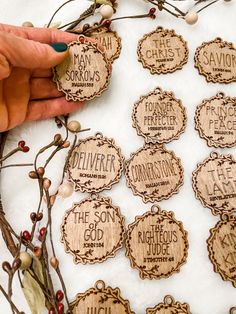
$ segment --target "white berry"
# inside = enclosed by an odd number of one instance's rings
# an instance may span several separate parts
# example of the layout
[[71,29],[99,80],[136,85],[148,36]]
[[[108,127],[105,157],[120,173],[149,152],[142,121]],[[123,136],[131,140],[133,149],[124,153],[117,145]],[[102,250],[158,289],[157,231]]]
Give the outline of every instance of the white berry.
[[113,8],[111,7],[113,6],[107,5],[103,5],[100,10],[100,13],[104,19],[110,19],[112,16],[114,12]]
[[79,122],[75,120],[71,121],[70,121],[67,126],[70,131],[76,133],[80,131],[81,130],[81,126]]
[[70,197],[72,194],[74,190],[73,185],[72,183],[64,183],[60,185],[58,189],[58,195],[59,195],[64,198]]
[[191,25],[195,24],[198,20],[198,14],[195,12],[191,11],[187,13],[185,17],[185,19],[186,23]]
[[35,26],[31,23],[33,22],[27,21],[25,21],[22,25],[22,27],[33,27]]

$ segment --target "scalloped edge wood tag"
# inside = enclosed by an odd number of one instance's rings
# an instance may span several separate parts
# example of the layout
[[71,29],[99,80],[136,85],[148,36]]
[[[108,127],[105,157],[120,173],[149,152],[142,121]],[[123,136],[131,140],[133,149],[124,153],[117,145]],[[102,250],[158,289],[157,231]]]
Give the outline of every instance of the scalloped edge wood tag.
[[195,115],[195,129],[198,130],[200,137],[204,138],[207,142],[208,146],[221,147],[221,148],[228,147],[232,147],[236,145],[236,98],[226,97],[224,93],[221,92],[208,99],[203,100],[201,104],[197,107]]
[[180,271],[180,268],[186,261],[188,253],[188,247],[187,233],[183,228],[182,222],[176,220],[173,212],[162,210],[159,206],[153,205],[150,211],[146,212],[141,216],[136,216],[134,222],[128,226],[126,242],[126,256],[130,259],[131,267],[139,270],[140,279],[155,279],[168,278],[174,273]]
[[174,30],[164,29],[161,27],[157,27],[155,30],[143,36],[142,40],[139,40],[137,49],[138,59],[142,64],[144,68],[148,68],[152,74],[162,74],[171,73],[177,70],[182,68],[184,64],[186,64],[188,60],[188,48],[186,42],[181,35],[177,35]]
[[120,181],[124,165],[124,158],[121,154],[120,148],[116,146],[114,140],[104,137],[102,133],[96,133],[95,135],[84,139],[80,139],[70,155],[67,166],[67,170],[69,175],[69,180],[75,183],[75,191],[88,192],[92,192],[96,193],[106,189],[111,189],[112,185]]
[[226,155],[222,155],[216,152],[212,152],[209,157],[202,162],[197,165],[197,169],[193,171],[192,176],[192,182],[194,191],[197,199],[199,199],[204,207],[211,209],[213,215],[216,215],[224,213],[229,213],[236,210],[236,162],[230,154]]
[[118,35],[116,31],[111,30],[106,27],[100,27],[95,31],[91,32],[89,36],[96,39],[99,43],[99,44],[103,46],[107,57],[108,61],[112,62],[120,56],[121,49],[122,47],[121,43],[121,39]]
[[98,43],[89,41],[84,36],[80,35],[77,41],[74,41],[68,44],[69,56],[60,64],[53,68],[53,81],[56,82],[58,90],[63,92],[66,96],[66,100],[81,101],[90,100],[101,95],[104,90],[107,89],[110,79],[112,67],[110,63],[107,59],[105,53],[99,49]]
[[114,257],[115,254],[123,245],[125,234],[124,218],[121,214],[119,207],[114,206],[110,198],[101,197],[98,195],[94,194],[89,198],[87,198],[78,203],[73,204],[72,208],[65,213],[61,227],[61,241],[64,243],[65,251],[73,255],[74,261],[76,263],[89,264],[100,263],[106,260],[110,257]]
[[226,214],[221,214],[221,220],[217,223],[215,227],[210,230],[210,236],[207,241],[207,245],[209,253],[209,257],[214,267],[214,272],[219,273],[224,281],[231,281],[232,285],[236,288],[236,217],[232,215]]
[[128,187],[132,189],[134,195],[137,195],[141,197],[144,203],[158,201],[169,198],[174,194],[178,193],[180,187],[183,183],[183,170],[180,159],[176,157],[173,151],[167,151],[163,145],[156,145],[152,143],[148,143],[131,155],[130,159],[126,160],[125,173]]
[[232,43],[224,41],[220,38],[217,38],[213,40],[208,42],[203,42],[201,46],[197,48],[194,56],[195,66],[198,70],[200,74],[204,75],[208,82],[219,83],[230,83],[236,81],[236,50]]
[[121,297],[119,288],[112,288],[109,286],[106,287],[104,282],[102,280],[98,280],[95,284],[95,287],[87,290],[86,292],[77,294],[75,301],[70,304],[70,314],[97,314],[101,313],[108,314],[114,313],[125,314],[135,314],[130,308],[129,300],[125,300]]
[[188,304],[186,303],[175,302],[174,298],[170,295],[168,295],[164,297],[164,299],[163,303],[161,303],[157,304],[154,308],[147,308],[146,310],[146,314],[173,314],[171,313],[178,314],[191,314],[190,309]]
[[179,138],[181,134],[185,131],[187,118],[185,108],[182,104],[181,100],[175,98],[175,94],[171,92],[163,91],[159,86],[153,91],[145,95],[140,97],[139,101],[136,102],[133,109],[132,119],[133,121],[133,127],[136,128],[137,134],[143,136],[146,142],[159,143],[159,144],[171,142],[173,140]]

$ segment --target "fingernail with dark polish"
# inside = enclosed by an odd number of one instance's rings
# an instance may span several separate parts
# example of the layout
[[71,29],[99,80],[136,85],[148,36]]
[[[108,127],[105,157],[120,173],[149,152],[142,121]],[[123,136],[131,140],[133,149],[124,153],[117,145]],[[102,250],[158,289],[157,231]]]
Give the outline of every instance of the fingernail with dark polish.
[[53,42],[55,43],[51,43],[50,46],[57,52],[65,52],[68,48],[67,44],[66,44],[62,42]]

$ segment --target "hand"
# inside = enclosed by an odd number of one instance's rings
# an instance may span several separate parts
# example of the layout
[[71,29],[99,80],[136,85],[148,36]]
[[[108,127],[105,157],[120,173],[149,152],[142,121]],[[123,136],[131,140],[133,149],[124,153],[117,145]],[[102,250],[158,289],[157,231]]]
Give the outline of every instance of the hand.
[[[26,121],[45,119],[58,115],[69,113],[74,111],[82,106],[81,102],[67,102],[63,93],[58,91],[55,84],[52,80],[52,73],[51,68],[62,62],[67,55],[67,47],[64,43],[68,43],[77,39],[76,35],[53,29],[28,28],[18,27],[0,24],[0,133],[21,124]],[[52,49],[51,43],[62,43],[55,45]],[[61,52],[55,52],[60,48],[65,51]]]

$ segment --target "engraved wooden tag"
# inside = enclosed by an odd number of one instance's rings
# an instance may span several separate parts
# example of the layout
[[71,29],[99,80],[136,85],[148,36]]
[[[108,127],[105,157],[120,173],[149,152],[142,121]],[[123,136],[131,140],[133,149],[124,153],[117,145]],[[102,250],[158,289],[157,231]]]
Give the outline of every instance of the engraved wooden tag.
[[205,207],[207,207],[211,209],[213,215],[223,214],[224,212],[229,213],[236,209],[236,161],[234,160],[232,155],[223,155],[213,152],[210,156],[201,163],[198,164],[196,169],[193,173],[192,179],[193,183],[193,188],[197,197]]
[[209,99],[205,99],[197,108],[195,116],[195,126],[199,133],[202,138],[206,139],[209,146],[220,147],[232,147],[236,145],[236,98],[226,97],[222,92]]
[[69,179],[75,183],[75,190],[90,192],[98,192],[106,189],[110,189],[113,184],[117,183],[120,179],[123,169],[124,158],[121,154],[120,148],[115,145],[114,140],[104,137],[101,133],[97,133],[95,136],[80,140],[72,152],[68,161],[68,167]]
[[91,37],[96,39],[99,43],[101,45],[104,47],[107,58],[110,62],[112,62],[119,57],[121,50],[121,39],[118,35],[117,32],[110,30],[105,27],[102,27],[91,33]]
[[171,73],[177,70],[182,68],[185,63],[187,63],[188,57],[188,50],[186,41],[181,36],[176,34],[174,30],[163,29],[162,27],[158,27],[155,31],[147,34],[139,41],[137,51],[138,55],[138,59],[142,64],[144,68],[148,68],[152,74],[162,74]]
[[174,298],[172,296],[168,295],[164,297],[164,302],[162,303],[160,303],[153,308],[147,308],[146,313],[147,314],[187,314],[191,314],[190,309],[188,304],[186,303],[175,302]]
[[176,157],[174,153],[165,149],[162,145],[156,145],[152,143],[148,143],[136,152],[132,154],[130,159],[126,161],[125,172],[128,186],[132,189],[134,195],[139,195],[145,203],[158,201],[169,198],[174,194],[178,192],[180,187],[183,183],[183,169],[181,165],[180,159]]
[[136,129],[138,134],[144,137],[146,142],[159,143],[167,143],[173,140],[179,138],[180,134],[184,132],[186,125],[186,120],[187,120],[185,108],[182,105],[181,101],[175,98],[174,94],[172,92],[162,91],[162,89],[158,87],[152,92],[146,95],[141,97],[139,101],[135,103],[132,117],[133,121],[133,125]]
[[89,100],[101,95],[101,94],[108,86],[111,74],[111,64],[106,58],[105,53],[99,50],[98,43],[87,41],[85,37],[80,36],[77,41],[69,43],[69,56],[60,64],[53,69],[54,76],[53,79],[56,82],[58,90],[64,92],[67,100],[80,101]]
[[62,236],[61,240],[64,244],[65,249],[67,253],[71,253],[73,255],[75,263],[92,264],[96,262],[103,262],[108,258],[114,256],[117,250],[121,248],[123,244],[125,231],[124,224],[124,217],[121,215],[119,207],[112,205],[111,199],[98,196],[99,195],[92,195],[91,198],[84,199],[79,203],[74,204],[72,208],[66,212],[61,228]]
[[236,81],[236,51],[232,43],[224,41],[220,38],[216,38],[216,39],[208,42],[204,42],[200,47],[198,47],[195,53],[195,66],[198,70],[200,74],[204,75],[208,82],[219,83],[230,83]]
[[132,267],[139,269],[139,274],[142,279],[148,278],[149,279],[169,278],[174,273],[180,271],[180,267],[186,262],[188,246],[187,233],[183,228],[182,222],[176,220],[173,212],[169,212],[162,210],[157,206],[153,205],[150,211],[146,212],[144,215],[136,217],[134,222],[128,226],[126,245],[126,255],[129,257]]
[[223,280],[227,280],[231,282],[236,289],[236,217],[229,214],[222,214],[221,219],[214,228],[210,229],[210,236],[207,241],[208,249],[209,253],[209,257],[214,267],[214,271],[220,274]]
[[121,297],[119,288],[111,288],[110,286],[106,287],[104,281],[98,280],[95,285],[95,288],[91,288],[84,293],[80,293],[76,295],[76,300],[70,304],[70,310],[72,314],[135,314],[130,308],[129,301],[125,300]]

